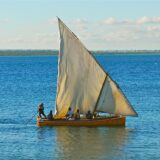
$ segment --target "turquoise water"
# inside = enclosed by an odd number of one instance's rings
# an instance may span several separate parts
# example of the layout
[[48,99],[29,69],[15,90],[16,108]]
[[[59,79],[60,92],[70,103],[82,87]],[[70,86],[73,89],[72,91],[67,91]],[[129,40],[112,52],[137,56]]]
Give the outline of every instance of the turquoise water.
[[127,118],[127,122],[126,127],[119,127],[115,128],[109,127],[55,127],[53,128],[49,127],[37,128],[35,118],[38,103],[43,102],[45,106],[45,112],[48,113],[50,109],[54,108],[56,92],[57,70],[57,56],[34,56],[30,57],[25,56],[5,57],[0,57],[0,142],[0,159],[5,160],[15,159],[20,160],[44,159],[51,160],[76,160],[84,159],[87,160],[137,160],[160,159],[160,76],[160,55],[142,55],[100,55],[96,56],[97,59],[101,64],[110,74],[114,80],[116,80],[140,116],[137,118]]

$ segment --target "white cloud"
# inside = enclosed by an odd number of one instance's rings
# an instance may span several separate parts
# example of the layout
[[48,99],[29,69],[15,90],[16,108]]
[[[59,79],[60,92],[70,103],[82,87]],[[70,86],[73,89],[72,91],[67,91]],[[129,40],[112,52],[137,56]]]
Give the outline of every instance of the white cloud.
[[147,45],[147,49],[157,45],[153,42],[152,44],[153,39],[156,39],[158,43],[159,42],[158,37],[160,37],[160,34],[152,33],[156,31],[158,32],[159,28],[157,27],[153,27],[153,23],[157,25],[159,23],[159,19],[158,17],[154,17],[150,18],[142,17],[135,19],[124,19],[120,20],[116,19],[114,17],[110,17],[103,20],[103,24],[99,21],[100,22],[94,21],[90,22],[85,19],[77,19],[73,22],[69,24],[68,25],[70,29],[74,32],[85,45],[88,49],[104,49],[108,48],[125,49],[144,49],[144,46]]
[[88,29],[87,24],[88,26],[88,21],[86,19],[82,19],[78,18],[79,19],[76,19],[73,23],[77,29],[81,32],[83,32]]
[[107,32],[104,36],[104,40],[107,42],[125,42],[138,40],[142,38],[143,36],[143,35],[140,31],[132,29],[121,29],[120,27],[120,29],[109,32]]
[[56,26],[58,22],[57,17],[55,17],[50,19],[47,21],[51,24],[55,24],[54,25],[56,24]]
[[111,17],[107,18],[102,21],[103,24],[112,25],[132,25],[130,24],[134,25],[132,24],[136,25],[151,24],[160,24],[160,17],[151,17],[143,16],[145,17],[141,17],[137,19],[130,19],[118,20],[113,17]]
[[48,47],[48,45],[52,46],[56,44],[58,47],[59,37],[58,33],[51,34],[49,33],[36,33],[31,41],[35,44],[37,44],[38,46],[38,44],[42,46],[40,47],[47,45]]
[[155,32],[158,31],[159,33],[160,29],[160,26],[149,26],[148,28],[147,26],[147,31],[152,31],[150,32],[155,31]]
[[0,24],[5,24],[9,22],[9,19],[5,18],[6,19],[0,19]]
[[[146,47],[151,48],[149,45],[159,48],[160,38],[160,17],[140,17],[136,19],[124,19],[120,20],[113,17],[110,17],[103,20],[103,26],[101,21],[91,21],[82,18],[78,18],[72,21],[64,21],[68,27],[72,30],[85,45],[89,49],[104,49],[108,48],[113,49],[130,49],[132,46],[138,49],[144,48]],[[57,24],[57,18],[53,18],[47,23],[43,23],[36,25],[25,26],[21,26],[21,30],[17,28],[11,32],[10,28],[1,27],[0,34],[1,32],[1,48],[8,44],[10,48],[16,46],[22,48],[50,48],[59,49],[59,34]],[[0,21],[5,23],[9,22],[8,18],[3,20],[4,21]],[[48,24],[52,22],[52,25]],[[8,35],[5,33],[11,33]]]
[[111,25],[118,25],[116,24],[121,25],[125,25],[134,24],[135,23],[134,20],[124,19],[126,20],[118,20],[112,17],[108,17],[110,18],[107,18],[101,22],[104,24]]
[[85,19],[81,19],[79,18],[75,20],[75,24],[78,25],[83,26],[81,25],[85,25],[89,22]]
[[15,37],[17,38],[12,38],[5,40],[9,43],[25,43],[25,39],[24,39],[21,37]]
[[111,25],[119,23],[118,22],[115,18],[111,17],[107,18],[104,20],[103,21],[104,24]]
[[35,37],[43,39],[46,38],[53,38],[54,36],[54,34],[44,33],[37,33],[36,32]]
[[137,24],[141,24],[150,23],[151,22],[151,18],[147,17],[143,17],[139,18],[136,22]]
[[32,47],[29,48],[34,48],[33,46],[36,46],[39,48],[47,48],[44,46],[50,47],[48,46],[52,46],[56,44],[58,47],[59,38],[58,40],[59,36],[58,38],[58,32],[57,34],[41,33],[34,33],[36,34],[28,35],[29,36],[23,35],[19,35],[16,37],[9,37],[5,39],[1,40],[1,43],[8,44],[10,46],[14,46],[12,45],[19,46],[24,46],[24,48],[28,48],[30,47],[28,46],[32,46]]
[[137,20],[138,25],[139,24],[144,24],[153,23],[151,24],[157,23],[158,24],[159,23],[160,25],[160,17],[147,17],[145,16],[140,18]]

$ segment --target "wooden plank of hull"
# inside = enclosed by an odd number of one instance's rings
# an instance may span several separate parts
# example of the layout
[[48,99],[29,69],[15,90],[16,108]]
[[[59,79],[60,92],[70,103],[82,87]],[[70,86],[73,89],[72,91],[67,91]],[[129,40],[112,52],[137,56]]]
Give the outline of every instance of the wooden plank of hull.
[[76,120],[49,120],[45,119],[37,118],[37,126],[41,127],[44,126],[125,126],[125,117],[111,117],[111,118],[95,119],[90,120],[86,119]]

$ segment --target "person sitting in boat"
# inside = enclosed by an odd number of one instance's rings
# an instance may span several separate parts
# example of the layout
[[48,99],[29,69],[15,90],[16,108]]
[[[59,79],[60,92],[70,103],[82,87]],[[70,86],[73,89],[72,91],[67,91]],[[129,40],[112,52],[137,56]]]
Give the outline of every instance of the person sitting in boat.
[[39,103],[38,109],[39,117],[43,118],[42,117],[41,115],[42,115],[46,118],[47,118],[45,114],[44,113],[44,106],[42,102],[40,105]]
[[53,120],[53,116],[52,111],[51,109],[50,112],[47,116],[48,121],[49,120]]
[[92,119],[93,117],[93,116],[90,110],[89,110],[86,115],[87,120],[88,119]]
[[73,113],[71,109],[71,108],[70,106],[66,115],[66,119],[68,119],[68,120],[73,118]]
[[78,108],[77,111],[75,114],[75,120],[79,120],[80,118],[80,112]]

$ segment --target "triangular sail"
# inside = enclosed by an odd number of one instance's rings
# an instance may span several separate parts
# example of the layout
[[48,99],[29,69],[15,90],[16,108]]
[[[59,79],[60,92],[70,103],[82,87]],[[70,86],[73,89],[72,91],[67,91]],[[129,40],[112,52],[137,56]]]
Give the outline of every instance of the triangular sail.
[[70,31],[62,21],[58,17],[60,36],[60,47],[59,56],[58,77],[57,88],[56,109],[56,113],[57,117],[64,117],[66,114],[69,107],[74,111],[79,108],[81,114],[85,114],[89,109],[91,112],[98,111],[106,112],[110,113],[124,115],[131,115],[133,116],[137,114],[129,104],[127,100],[121,91],[111,79],[108,75],[103,69],[96,61],[93,57],[80,41],[74,34],[74,33]]
[[121,90],[112,79],[108,76],[105,81],[104,86],[101,92],[101,95],[99,99],[98,103],[96,107],[96,111],[102,112],[106,112],[112,114],[127,116],[137,116],[137,114],[136,112],[130,104],[126,97],[124,95]]
[[89,109],[92,113],[93,112],[96,104],[106,76],[106,74],[101,67],[100,67],[92,56],[82,44],[79,40],[64,24],[59,18],[60,42],[59,62],[58,75],[58,85],[57,92],[56,107],[57,113],[56,113],[58,117],[64,117],[66,114],[69,107],[71,107],[74,112],[77,108],[81,111],[79,112],[85,114]]

